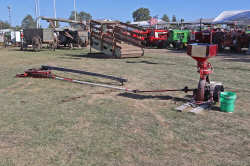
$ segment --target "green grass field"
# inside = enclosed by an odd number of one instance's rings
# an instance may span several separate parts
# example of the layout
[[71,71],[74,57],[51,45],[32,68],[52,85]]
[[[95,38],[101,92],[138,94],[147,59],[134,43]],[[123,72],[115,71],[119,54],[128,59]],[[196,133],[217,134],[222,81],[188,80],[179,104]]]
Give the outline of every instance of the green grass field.
[[[166,50],[146,50],[146,54],[143,58],[123,59],[106,58],[100,54],[94,55],[88,55],[88,49],[78,50],[58,50],[54,52],[46,50],[39,52],[22,52],[17,49],[0,49],[0,166],[80,166],[165,166],[250,166],[250,56],[244,55],[234,55],[230,54],[220,55],[210,60],[215,69],[210,80],[223,82],[227,91],[235,91],[238,96],[235,113],[231,114],[219,112],[219,105],[198,115],[194,115],[186,112],[182,113],[173,110],[178,106],[188,101],[191,96],[184,93],[130,94],[119,91],[70,83],[56,80],[27,78],[15,78],[16,74],[21,73],[30,68],[37,68],[43,65],[49,65],[77,69],[122,77],[130,80],[124,86],[133,89],[158,89],[181,88],[187,85],[191,88],[197,87],[199,75],[196,71],[196,62],[183,53]],[[56,74],[87,81],[116,84],[112,81],[83,75],[55,72]]]

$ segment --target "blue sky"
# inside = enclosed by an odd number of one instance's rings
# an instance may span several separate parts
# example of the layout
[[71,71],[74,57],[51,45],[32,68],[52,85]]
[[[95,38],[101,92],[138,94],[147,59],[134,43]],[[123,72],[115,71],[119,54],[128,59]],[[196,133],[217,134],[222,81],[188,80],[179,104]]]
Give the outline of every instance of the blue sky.
[[[165,12],[170,18],[174,13],[178,19],[184,18],[186,20],[194,20],[200,18],[211,18],[215,17],[225,10],[250,10],[250,0],[211,0],[207,1],[201,0],[138,0],[76,0],[77,4],[77,11],[85,11],[91,13],[94,19],[104,19],[102,18],[115,19],[125,21],[129,20],[132,21],[132,14],[135,9],[142,7],[149,8],[152,16],[159,15],[160,18]],[[34,0],[0,0],[0,20],[8,20],[8,11],[7,7],[9,4],[12,8],[12,25],[20,25],[23,18],[28,14],[34,15]],[[68,18],[70,13],[73,9],[73,0],[56,0],[57,16],[63,18]],[[42,16],[53,17],[53,0],[40,0],[40,10]],[[44,26],[47,23],[43,23]]]

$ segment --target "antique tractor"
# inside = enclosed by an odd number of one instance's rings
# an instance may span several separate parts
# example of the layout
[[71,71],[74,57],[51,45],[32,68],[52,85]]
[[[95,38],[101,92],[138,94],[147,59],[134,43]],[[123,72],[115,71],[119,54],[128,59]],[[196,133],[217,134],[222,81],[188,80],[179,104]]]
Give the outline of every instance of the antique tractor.
[[188,30],[173,30],[169,31],[168,43],[170,47],[171,44],[172,46],[172,47],[176,49],[180,49],[184,48],[187,44],[189,40],[190,36],[190,31]]

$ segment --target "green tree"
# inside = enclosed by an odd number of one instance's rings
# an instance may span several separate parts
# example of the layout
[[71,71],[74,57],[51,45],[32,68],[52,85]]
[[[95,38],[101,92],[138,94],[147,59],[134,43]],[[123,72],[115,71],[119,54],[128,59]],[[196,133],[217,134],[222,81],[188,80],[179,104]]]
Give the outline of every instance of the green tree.
[[17,24],[15,28],[14,26],[15,30],[20,31],[22,28],[18,25]]
[[32,16],[28,14],[22,21],[21,26],[23,29],[34,28],[36,28],[36,23]]
[[[92,17],[90,13],[87,13],[83,11],[79,12],[81,13],[76,13],[77,22],[78,21],[88,21],[92,19]],[[70,16],[69,19],[70,20],[75,20],[75,11],[72,11]],[[78,24],[70,23],[71,26],[77,29],[81,28]]]
[[175,15],[173,15],[172,18],[172,22],[176,22],[177,20]]
[[1,21],[0,19],[0,29],[6,29],[11,28],[11,25],[6,21]]
[[[81,13],[76,13],[77,22],[78,21],[87,21],[92,19],[92,17],[90,13],[87,13],[83,11],[79,12]],[[71,20],[75,20],[75,11],[72,11],[70,16],[69,19]]]
[[81,21],[88,21],[92,19],[92,17],[90,13],[87,13],[83,11],[81,11],[78,15],[78,19]]
[[[69,20],[75,20],[75,11],[72,11],[69,17]],[[77,13],[76,16],[78,15]]]
[[141,8],[137,9],[137,10],[133,12],[132,17],[133,15],[133,20],[136,21],[146,21],[151,19],[150,12],[151,11],[147,8]]
[[162,18],[162,20],[166,22],[170,22],[169,17],[168,18],[167,14],[164,14]]

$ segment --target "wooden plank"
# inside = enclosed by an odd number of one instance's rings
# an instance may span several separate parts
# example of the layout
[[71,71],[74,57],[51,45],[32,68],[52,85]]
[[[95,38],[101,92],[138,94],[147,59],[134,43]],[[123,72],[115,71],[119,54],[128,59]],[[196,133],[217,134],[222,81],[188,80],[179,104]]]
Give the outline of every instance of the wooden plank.
[[[146,37],[146,35],[144,34],[138,33],[131,30],[130,30],[120,27],[117,26],[117,28],[116,26],[114,31],[119,32],[119,31],[128,32],[132,35],[133,34],[134,34],[141,37]],[[142,40],[141,38],[140,40]],[[137,37],[137,39],[138,39],[138,38]]]
[[[104,38],[102,39],[101,40],[100,36],[91,36],[93,37],[97,40],[102,41],[105,43],[110,44],[108,45],[112,45],[115,44],[111,41]],[[117,45],[116,46],[116,47],[121,48],[121,46]]]
[[101,22],[95,21],[96,20],[91,20],[90,23],[90,25],[101,25]]
[[144,55],[138,54],[122,54],[120,58],[137,58],[142,56]]
[[43,20],[45,20],[49,22],[53,22],[57,21],[62,22],[72,23],[79,24],[85,24],[81,21],[78,21],[66,19],[60,18],[49,18],[41,16],[40,18]]
[[135,40],[133,40],[129,38],[128,38],[125,36],[117,34],[115,34],[115,37],[120,40],[124,42],[129,43],[138,47],[143,48],[144,48],[144,45],[143,45],[139,42]]
[[92,36],[100,37],[101,36],[99,32],[96,32],[92,31],[91,33],[91,37]]
[[111,25],[107,25],[108,30],[109,29],[113,29],[112,30],[114,29],[114,24],[113,26]]
[[117,31],[113,33],[115,33],[115,35],[122,36],[124,38],[125,38],[136,41],[142,43],[140,42],[144,42],[145,41],[136,37],[134,37],[130,35],[124,33],[118,32]]
[[96,20],[91,20],[91,23],[94,24],[99,24],[97,25],[106,24],[118,24],[121,22],[117,21],[110,21]]
[[109,39],[115,42],[121,43],[121,41],[117,39],[116,39],[111,36],[107,34],[105,34],[104,33],[103,38],[105,38]]
[[135,25],[125,23],[121,22],[120,23],[120,24],[125,26],[139,30],[144,30],[144,28],[139,27]]
[[140,48],[132,45],[126,44],[121,44],[120,47],[121,45],[120,53],[121,51],[121,56],[122,58],[131,57],[140,57],[144,55],[144,53],[143,49]]
[[[91,28],[99,32],[102,30],[100,27],[92,26],[91,27]],[[93,30],[93,32],[94,32],[94,31]]]

